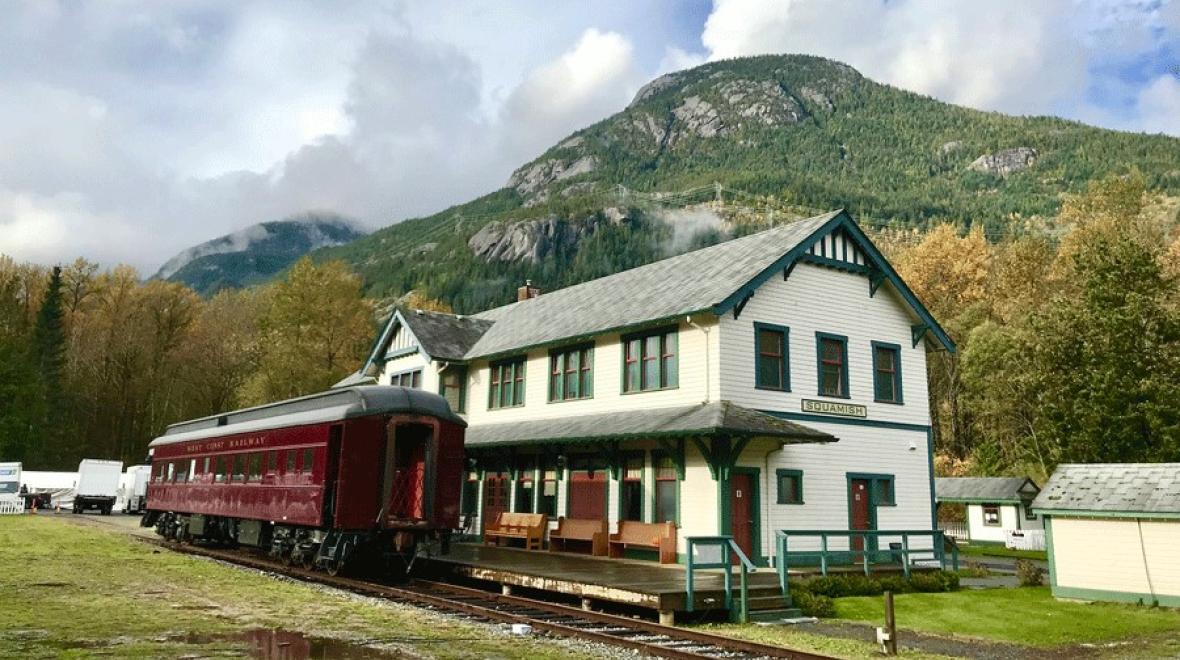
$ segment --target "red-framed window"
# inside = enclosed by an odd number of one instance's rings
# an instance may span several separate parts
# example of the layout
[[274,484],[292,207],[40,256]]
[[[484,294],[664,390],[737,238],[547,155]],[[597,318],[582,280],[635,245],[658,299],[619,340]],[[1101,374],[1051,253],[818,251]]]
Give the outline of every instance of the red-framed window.
[[678,518],[678,508],[679,498],[678,494],[679,480],[676,464],[672,457],[665,454],[653,453],[653,464],[655,481],[653,522],[676,522]]
[[588,345],[555,351],[550,354],[549,402],[589,398],[593,397],[593,379],[592,375],[593,357],[593,347]]
[[519,406],[524,405],[525,383],[525,357],[521,357],[490,364],[488,409],[495,409]]
[[627,393],[652,390],[674,388],[678,386],[678,331],[674,329],[664,329],[657,331],[624,337],[623,391]]

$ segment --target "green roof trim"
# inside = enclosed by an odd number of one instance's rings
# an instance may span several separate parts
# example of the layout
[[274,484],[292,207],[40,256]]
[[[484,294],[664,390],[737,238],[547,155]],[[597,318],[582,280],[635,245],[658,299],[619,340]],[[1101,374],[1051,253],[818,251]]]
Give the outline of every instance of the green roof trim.
[[852,240],[865,252],[867,258],[885,277],[894,287],[936,339],[943,348],[952,353],[956,351],[954,342],[875,246],[845,210],[841,209],[828,221],[742,287],[714,307],[713,311],[720,315],[733,308],[746,296],[750,294],[780,271],[787,272],[799,261],[816,262],[807,252],[820,239],[835,230],[844,229]]
[[1155,512],[1133,511],[1096,510],[1054,509],[1034,506],[1032,510],[1036,513],[1057,517],[1110,518],[1180,520],[1180,512]]

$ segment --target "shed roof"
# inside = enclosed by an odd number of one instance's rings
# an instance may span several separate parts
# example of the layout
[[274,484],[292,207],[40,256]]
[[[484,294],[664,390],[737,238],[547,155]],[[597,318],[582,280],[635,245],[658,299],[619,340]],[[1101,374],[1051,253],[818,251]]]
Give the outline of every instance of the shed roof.
[[1033,504],[1034,509],[1052,514],[1130,516],[1180,518],[1180,463],[1109,463],[1105,464],[1065,464],[1059,465]]
[[1032,500],[1040,490],[1029,477],[953,477],[935,479],[935,499],[940,502],[985,503],[1018,503]]
[[330,422],[366,415],[389,413],[414,413],[434,416],[465,426],[467,422],[452,412],[444,397],[417,389],[390,386],[367,385],[338,388],[306,396],[177,423],[168,426],[164,434],[150,443],[149,448],[187,441],[276,428]]
[[599,441],[667,436],[706,436],[721,435],[774,438],[790,443],[836,442],[836,437],[809,427],[736,405],[727,400],[708,403],[654,409],[477,425],[467,429],[466,445],[472,447],[549,442]]

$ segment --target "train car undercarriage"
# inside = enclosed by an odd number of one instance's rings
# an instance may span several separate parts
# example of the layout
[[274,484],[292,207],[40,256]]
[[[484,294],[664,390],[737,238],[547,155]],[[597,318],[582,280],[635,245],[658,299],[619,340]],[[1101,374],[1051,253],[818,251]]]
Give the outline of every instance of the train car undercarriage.
[[246,546],[256,548],[287,565],[298,565],[308,570],[322,570],[334,576],[344,572],[368,575],[403,576],[411,570],[415,558],[420,555],[430,556],[448,553],[451,531],[410,527],[399,529],[363,530],[320,529],[307,527],[275,524],[271,522],[195,514],[149,511],[140,522],[143,527],[153,527],[162,538],[179,542],[230,547]]

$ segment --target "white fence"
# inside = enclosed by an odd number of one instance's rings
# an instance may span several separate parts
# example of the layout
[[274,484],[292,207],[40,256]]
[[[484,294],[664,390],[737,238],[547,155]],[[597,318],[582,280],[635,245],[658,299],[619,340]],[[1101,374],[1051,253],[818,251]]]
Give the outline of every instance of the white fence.
[[1042,530],[1005,530],[1005,547],[1009,549],[1024,550],[1042,551],[1046,550],[1045,532]]
[[8,497],[0,496],[0,515],[12,515],[25,513],[23,498],[17,497]]
[[953,538],[957,541],[966,541],[969,537],[967,526],[966,522],[959,522],[939,521],[938,526],[946,535]]

